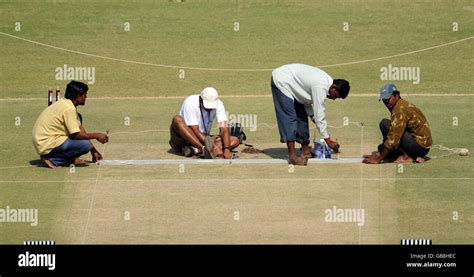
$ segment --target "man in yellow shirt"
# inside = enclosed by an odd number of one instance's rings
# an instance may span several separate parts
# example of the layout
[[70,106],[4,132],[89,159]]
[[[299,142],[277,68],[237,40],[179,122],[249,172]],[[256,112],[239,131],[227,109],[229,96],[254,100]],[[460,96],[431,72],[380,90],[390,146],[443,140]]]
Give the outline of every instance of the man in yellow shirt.
[[107,134],[101,133],[87,133],[84,128],[77,112],[76,107],[80,105],[84,105],[87,97],[88,86],[82,82],[72,81],[67,85],[65,97],[47,108],[41,113],[34,126],[33,131],[33,144],[42,161],[50,168],[67,165],[74,163],[85,163],[76,159],[82,155],[91,152],[93,162],[102,159],[102,155],[98,152],[90,141],[91,139],[95,139],[103,144],[109,141]]

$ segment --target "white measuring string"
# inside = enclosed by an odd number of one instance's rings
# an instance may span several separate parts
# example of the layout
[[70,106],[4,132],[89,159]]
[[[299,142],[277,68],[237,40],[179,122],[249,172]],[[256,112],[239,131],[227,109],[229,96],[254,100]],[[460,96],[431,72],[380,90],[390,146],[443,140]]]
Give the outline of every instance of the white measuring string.
[[[85,244],[86,237],[89,224],[93,206],[94,204],[96,188],[99,180],[101,171],[102,165],[99,161],[98,163],[98,170],[97,174],[92,193],[91,198],[91,200],[89,205],[88,214],[82,239],[82,244]],[[106,147],[107,147],[107,143],[105,143],[103,149],[102,154],[105,155]]]
[[[10,37],[15,39],[50,48],[57,50],[76,54],[96,58],[132,64],[175,69],[201,70],[202,71],[218,71],[241,72],[265,72],[272,71],[274,68],[253,69],[211,68],[197,67],[163,64],[152,63],[129,60],[93,54],[70,49],[60,47],[44,43],[9,34],[4,32],[0,32],[0,35]],[[407,52],[391,55],[375,58],[349,62],[325,65],[317,65],[317,67],[324,68],[343,66],[366,63],[409,55],[422,52],[447,46],[472,39],[474,36],[466,38],[425,48]]]

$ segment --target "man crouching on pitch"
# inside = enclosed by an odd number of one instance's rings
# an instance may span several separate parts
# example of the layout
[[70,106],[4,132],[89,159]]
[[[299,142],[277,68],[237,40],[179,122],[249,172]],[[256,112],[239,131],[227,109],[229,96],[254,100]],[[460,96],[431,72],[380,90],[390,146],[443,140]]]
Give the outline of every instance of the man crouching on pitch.
[[377,164],[385,160],[395,160],[396,163],[424,162],[424,158],[427,154],[432,144],[432,139],[430,127],[423,113],[415,106],[400,97],[400,93],[394,84],[385,84],[380,91],[380,98],[391,113],[391,120],[387,119],[383,119],[380,123],[380,128],[383,138],[383,143],[378,146],[378,152],[375,152],[371,155],[365,155],[363,162],[370,164]]
[[72,81],[67,85],[65,97],[48,107],[41,113],[34,126],[33,131],[33,144],[42,161],[50,168],[54,168],[58,166],[66,166],[74,163],[75,165],[85,164],[85,160],[77,159],[82,155],[91,152],[93,162],[102,159],[102,156],[94,147],[90,140],[95,139],[103,144],[109,141],[107,134],[101,133],[87,133],[82,126],[80,116],[77,112],[76,107],[80,105],[84,105],[87,97],[88,86],[82,82]]
[[[169,143],[173,150],[178,153],[182,153],[185,157],[190,157],[194,155],[204,155],[204,158],[211,159],[222,157],[226,159],[232,159],[232,154],[231,150],[237,147],[240,143],[239,137],[230,136],[227,117],[223,102],[218,97],[218,93],[215,88],[209,87],[203,90],[199,95],[192,95],[186,98],[182,105],[179,115],[174,116],[170,128],[170,139]],[[220,136],[210,136],[212,123],[216,117],[219,126]]]

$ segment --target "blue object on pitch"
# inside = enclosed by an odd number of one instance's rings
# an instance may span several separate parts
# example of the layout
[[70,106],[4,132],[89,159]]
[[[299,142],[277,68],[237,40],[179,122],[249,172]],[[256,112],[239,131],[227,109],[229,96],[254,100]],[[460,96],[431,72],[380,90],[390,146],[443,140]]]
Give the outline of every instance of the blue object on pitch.
[[322,138],[319,142],[317,141],[314,142],[315,146],[314,149],[314,155],[316,159],[331,159],[331,150],[330,148]]
[[327,159],[331,159],[331,150],[329,146],[324,142],[324,147],[325,157],[323,158]]
[[323,159],[324,152],[322,143],[318,142],[315,141],[315,146],[314,151],[315,151],[314,155],[316,159]]

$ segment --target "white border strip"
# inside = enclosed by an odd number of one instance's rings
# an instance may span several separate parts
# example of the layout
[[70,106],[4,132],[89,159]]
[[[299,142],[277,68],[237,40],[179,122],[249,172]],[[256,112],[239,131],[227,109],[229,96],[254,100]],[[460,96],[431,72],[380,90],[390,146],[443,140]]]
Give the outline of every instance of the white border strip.
[[[200,165],[205,164],[272,164],[288,164],[288,159],[233,159],[231,160],[221,159],[164,159],[162,160],[104,160],[100,161],[101,165],[111,166],[130,165],[164,165],[187,164],[196,164]],[[347,164],[362,163],[363,158],[344,158],[339,160],[335,159],[309,159],[307,164]]]

